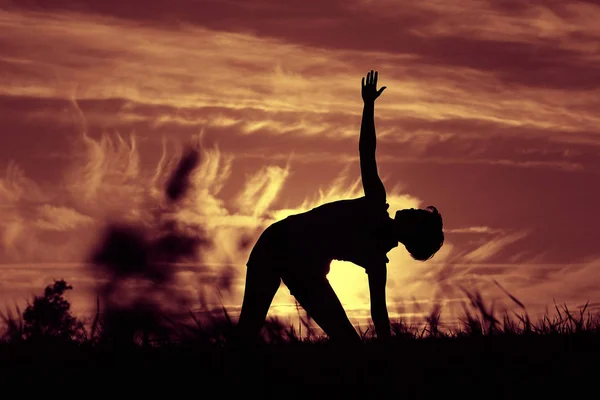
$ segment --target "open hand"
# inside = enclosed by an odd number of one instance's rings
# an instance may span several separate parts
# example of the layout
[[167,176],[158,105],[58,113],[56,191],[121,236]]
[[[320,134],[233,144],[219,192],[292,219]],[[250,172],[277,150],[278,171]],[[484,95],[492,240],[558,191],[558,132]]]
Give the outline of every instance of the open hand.
[[386,86],[381,87],[379,90],[376,89],[378,77],[378,72],[372,70],[367,73],[366,82],[365,81],[365,77],[362,78],[362,97],[364,102],[374,102],[382,93],[386,88]]

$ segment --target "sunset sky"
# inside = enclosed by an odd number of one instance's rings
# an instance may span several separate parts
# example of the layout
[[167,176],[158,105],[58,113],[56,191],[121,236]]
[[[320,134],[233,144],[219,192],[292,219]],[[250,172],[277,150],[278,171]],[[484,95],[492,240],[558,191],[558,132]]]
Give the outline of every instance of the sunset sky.
[[[450,307],[464,299],[459,286],[481,290],[485,297],[511,309],[515,305],[493,284],[494,279],[523,302],[532,314],[553,306],[553,300],[576,307],[588,301],[600,310],[600,247],[596,238],[600,217],[600,1],[549,0],[516,1],[293,0],[147,0],[143,2],[108,0],[0,0],[0,191],[0,305],[20,304],[56,279],[64,278],[75,287],[70,295],[76,312],[87,314],[97,279],[84,264],[108,221],[146,222],[151,208],[162,200],[164,182],[187,143],[202,143],[202,162],[195,174],[191,195],[175,214],[180,221],[204,228],[215,246],[201,251],[196,262],[178,266],[176,291],[195,297],[201,287],[214,290],[224,269],[235,271],[231,289],[222,300],[234,315],[241,304],[246,260],[250,247],[240,250],[239,241],[248,234],[252,245],[262,230],[275,220],[332,200],[362,196],[357,145],[362,105],[360,80],[370,69],[379,70],[379,84],[388,88],[376,102],[377,154],[380,175],[386,185],[391,215],[401,208],[436,206],[443,216],[446,240],[437,256],[425,263],[412,260],[402,245],[389,253],[388,306],[392,317],[430,310],[437,300]],[[353,264],[334,263],[329,278],[354,322],[368,315],[367,276]],[[282,286],[271,309],[272,315],[297,315],[289,290]],[[208,305],[218,305],[218,296],[212,292]]]

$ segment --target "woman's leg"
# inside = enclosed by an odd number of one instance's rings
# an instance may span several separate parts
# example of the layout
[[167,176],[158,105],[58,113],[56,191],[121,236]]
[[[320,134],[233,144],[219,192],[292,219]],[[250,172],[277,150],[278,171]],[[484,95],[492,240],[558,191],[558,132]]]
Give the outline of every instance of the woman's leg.
[[335,292],[325,276],[320,277],[301,279],[284,279],[284,282],[307,313],[324,331],[333,342],[354,343],[361,343],[360,337],[349,320],[344,309]]
[[238,334],[242,340],[252,340],[257,339],[263,326],[272,301],[280,285],[281,280],[278,274],[271,269],[260,266],[254,265],[247,268],[244,296],[240,315],[237,326]]

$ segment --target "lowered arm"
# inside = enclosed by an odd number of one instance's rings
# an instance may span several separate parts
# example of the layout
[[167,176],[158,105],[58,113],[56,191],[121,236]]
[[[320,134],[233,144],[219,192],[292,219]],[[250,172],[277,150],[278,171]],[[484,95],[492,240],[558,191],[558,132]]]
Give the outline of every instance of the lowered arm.
[[386,292],[387,268],[385,264],[383,264],[370,269],[368,275],[370,295],[370,299],[371,317],[374,324],[378,339],[387,340],[391,337],[390,323],[386,303]]

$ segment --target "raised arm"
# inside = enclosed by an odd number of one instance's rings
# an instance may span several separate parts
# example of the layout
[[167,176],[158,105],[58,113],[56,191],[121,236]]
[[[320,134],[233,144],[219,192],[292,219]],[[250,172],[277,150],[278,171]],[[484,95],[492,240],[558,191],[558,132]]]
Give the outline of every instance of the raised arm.
[[378,90],[376,88],[378,76],[378,72],[371,71],[367,74],[366,83],[364,76],[362,79],[362,96],[364,104],[359,142],[359,147],[361,175],[365,196],[377,202],[386,202],[386,193],[385,188],[379,176],[376,161],[376,136],[374,120],[374,109],[375,101],[386,88],[385,86]]

